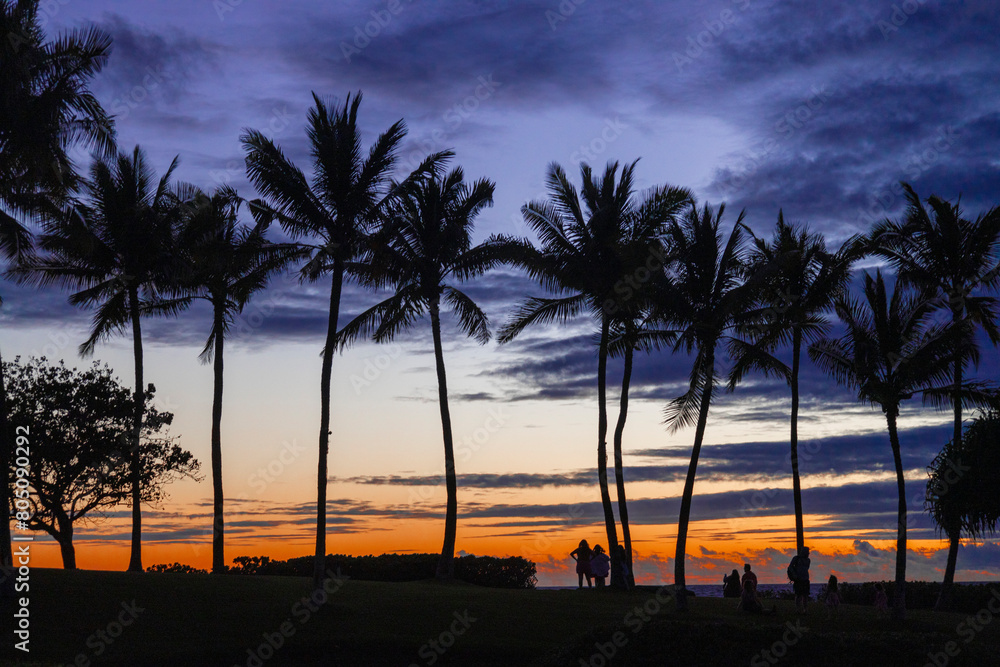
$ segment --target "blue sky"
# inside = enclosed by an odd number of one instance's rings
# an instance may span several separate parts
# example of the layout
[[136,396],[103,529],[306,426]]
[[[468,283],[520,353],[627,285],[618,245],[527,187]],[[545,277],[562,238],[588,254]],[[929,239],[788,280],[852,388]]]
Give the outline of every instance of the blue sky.
[[[756,233],[768,235],[780,208],[790,221],[807,223],[834,244],[903,209],[899,181],[961,203],[972,217],[1000,201],[1000,13],[989,0],[825,3],[744,1],[493,1],[259,2],[232,0],[125,3],[54,0],[44,10],[47,31],[97,23],[114,37],[114,52],[93,89],[116,119],[121,146],[142,145],[160,172],[179,154],[178,178],[208,189],[228,183],[250,198],[239,137],[244,128],[262,129],[308,172],[308,144],[302,127],[314,93],[329,100],[363,89],[362,124],[369,140],[401,117],[409,127],[402,164],[412,166],[428,152],[451,148],[469,176],[496,180],[496,204],[481,215],[476,234],[526,234],[519,206],[543,195],[545,167],[555,160],[577,177],[579,162],[639,161],[639,187],[668,183],[688,187],[703,201],[726,203],[730,222],[743,207]],[[503,348],[478,346],[449,332],[446,345],[458,440],[474,437],[500,405],[510,416],[460,466],[467,522],[504,523],[504,540],[528,540],[547,524],[559,545],[576,535],[558,518],[580,501],[600,537],[593,460],[595,354],[589,321],[533,332]],[[326,288],[281,277],[247,313],[233,346],[227,428],[230,444],[227,490],[266,515],[280,504],[302,520],[286,536],[307,545],[320,347],[325,326]],[[336,361],[331,498],[352,498],[330,510],[342,529],[384,530],[411,490],[439,479],[441,448],[428,327],[419,327],[390,348],[363,344]],[[807,362],[804,370],[803,437],[824,444],[803,470],[817,490],[806,495],[807,509],[828,519],[826,535],[847,544],[886,539],[885,520],[896,506],[881,415],[861,406]],[[706,520],[706,545],[712,544],[712,520],[730,518],[746,495],[773,488],[746,529],[765,541],[772,517],[788,517],[790,482],[782,476],[787,398],[783,385],[754,379],[714,408],[694,519]],[[649,534],[651,560],[671,552],[677,484],[692,433],[667,434],[659,411],[687,380],[687,359],[664,354],[638,361],[625,457],[636,500],[633,521],[663,528]],[[180,319],[147,324],[151,380],[178,414],[175,431],[206,465],[211,374],[195,360],[209,327],[204,312],[195,308]],[[43,352],[73,360],[89,315],[70,308],[59,290],[35,292],[3,284],[4,358]],[[923,471],[947,436],[947,415],[912,407],[904,421],[910,489],[920,490]],[[540,290],[518,275],[499,271],[468,287],[496,324],[503,322],[519,299]],[[306,451],[262,494],[250,478],[294,440]],[[132,376],[127,340],[97,350],[125,379]],[[356,314],[374,297],[351,287],[345,295],[345,310]],[[179,486],[178,497],[193,504],[209,499],[210,486]],[[438,517],[443,494],[404,508]],[[997,352],[983,354],[982,377],[996,377]],[[923,517],[914,526],[914,538],[935,539]],[[165,518],[162,539],[187,539]],[[927,577],[933,578],[943,556],[928,552]],[[118,539],[124,531],[97,528],[92,539]],[[381,528],[354,504],[359,501],[384,519]],[[255,525],[233,530],[250,544]],[[610,384],[618,383],[620,365],[611,364]]]

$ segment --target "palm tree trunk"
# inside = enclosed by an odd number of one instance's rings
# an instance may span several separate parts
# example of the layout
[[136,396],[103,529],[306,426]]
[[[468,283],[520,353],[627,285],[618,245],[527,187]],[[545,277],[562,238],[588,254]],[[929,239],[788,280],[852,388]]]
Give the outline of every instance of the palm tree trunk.
[[213,532],[212,555],[212,572],[218,574],[225,572],[224,539],[224,499],[222,469],[221,430],[223,399],[224,362],[223,358],[224,338],[224,302],[214,304],[215,313],[214,332],[214,383],[211,440],[212,479],[213,483]]
[[960,530],[949,531],[949,550],[944,578],[939,596],[934,608],[937,611],[945,611],[950,610],[952,604],[954,575],[955,573],[958,553],[960,544]]
[[614,434],[614,454],[617,498],[627,564],[629,572],[628,585],[632,588],[635,584],[632,562],[632,551],[623,468],[622,447],[623,432],[626,424],[628,408],[630,381],[632,372],[634,351],[631,345],[627,345],[624,354],[624,368],[620,401],[620,411]]
[[[954,369],[954,382],[956,395],[953,400],[954,419],[953,428],[953,441],[956,445],[961,444],[963,419],[963,407],[961,398],[958,394],[963,381],[964,361],[964,347],[960,344],[955,352]],[[957,564],[959,533],[953,538],[949,535],[951,542],[942,587],[934,609],[945,610],[950,606],[954,577]],[[962,322],[962,316],[960,312],[953,312],[953,325],[959,326]]]
[[886,412],[886,416],[896,472],[898,497],[897,549],[893,603],[893,618],[900,620],[905,619],[905,587],[907,536],[907,514],[905,490],[905,485],[897,427],[898,408],[891,408]]
[[700,401],[699,414],[691,457],[682,496],[678,525],[678,532],[675,555],[675,599],[677,611],[687,611],[688,605],[685,577],[685,564],[686,542],[697,467],[706,427],[714,384],[714,350],[707,353],[705,383]]
[[343,276],[343,263],[339,260],[335,260],[331,289],[328,329],[323,355],[321,378],[321,422],[319,436],[318,469],[317,474],[317,518],[313,581],[314,587],[321,588],[325,577],[326,535],[326,505],[328,477],[328,458],[331,412],[330,408],[332,367],[333,357],[335,350]]
[[804,527],[799,466],[797,432],[797,425],[799,406],[799,389],[798,385],[802,336],[801,330],[796,326],[793,333],[793,352],[791,375],[790,458],[792,470],[793,496],[796,530],[797,553],[801,553],[804,546]]
[[73,530],[72,521],[59,519],[59,530],[57,538],[59,545],[64,569],[69,570],[73,570],[77,569],[75,554],[75,548],[73,544]]
[[127,571],[132,572],[142,572],[141,543],[141,464],[140,441],[144,412],[143,357],[138,288],[131,288],[129,295],[129,304],[132,327],[135,379],[133,398],[133,420],[131,450],[131,480],[132,524],[130,560]]
[[599,412],[598,435],[598,471],[600,491],[605,520],[606,532],[608,543],[608,553],[611,558],[611,571],[613,581],[616,571],[621,567],[617,562],[617,531],[609,489],[607,469],[607,462],[606,439],[608,424],[606,400],[606,382],[609,332],[610,325],[609,318],[604,314],[602,321],[599,348],[598,371],[598,390]]
[[6,392],[2,356],[0,356],[0,511],[2,515],[0,522],[0,567],[12,567],[13,559],[10,525],[9,519],[11,506],[10,481],[10,461],[11,457],[10,444],[7,440],[8,428],[8,423],[6,401]]
[[442,549],[436,572],[436,578],[446,580],[452,579],[454,575],[454,554],[457,531],[457,482],[451,422],[448,401],[446,376],[442,345],[439,306],[435,301],[430,307],[432,330],[438,385],[439,400],[445,455],[446,499],[446,516],[444,538]]

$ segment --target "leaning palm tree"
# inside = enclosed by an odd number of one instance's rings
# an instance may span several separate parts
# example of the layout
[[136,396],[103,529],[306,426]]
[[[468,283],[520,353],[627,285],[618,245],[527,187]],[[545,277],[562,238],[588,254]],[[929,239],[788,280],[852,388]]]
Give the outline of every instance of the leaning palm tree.
[[[952,372],[954,387],[962,386],[965,366],[978,361],[978,350],[975,335],[976,329],[982,329],[994,345],[1000,343],[998,320],[1000,301],[983,293],[1000,287],[1000,207],[995,207],[973,220],[964,219],[958,204],[952,204],[934,195],[927,199],[928,211],[910,185],[903,183],[909,205],[902,222],[886,221],[876,226],[871,235],[875,252],[888,260],[897,270],[901,280],[919,289],[927,298],[936,298],[938,307],[948,312],[953,323],[962,328],[963,336],[954,353]],[[953,541],[937,606],[942,609],[949,605],[954,576],[958,545]],[[962,438],[963,410],[962,400],[954,399],[953,442]]]
[[[24,223],[51,209],[76,183],[77,177],[67,150],[76,143],[107,149],[113,145],[113,128],[111,120],[87,88],[89,81],[105,66],[111,42],[109,34],[95,28],[62,34],[54,41],[45,42],[38,0],[0,1],[0,134],[0,256],[17,264],[31,256],[34,239]],[[5,518],[10,504],[5,384],[0,360],[0,506]],[[9,522],[3,519],[0,523],[0,566],[9,566],[12,562]]]
[[744,212],[740,213],[724,246],[720,229],[725,207],[722,203],[715,212],[706,203],[701,212],[693,202],[682,219],[671,224],[669,228],[672,261],[668,267],[669,280],[660,283],[657,298],[657,316],[676,336],[674,351],[695,352],[688,391],[671,402],[665,410],[666,422],[673,431],[692,424],[696,426],[694,441],[681,501],[675,557],[675,590],[676,606],[679,611],[686,611],[688,607],[685,573],[686,544],[696,473],[710,408],[717,382],[716,349],[729,339],[734,328],[741,324],[752,304],[750,289],[744,281],[746,272]]
[[171,296],[176,270],[175,238],[180,219],[180,198],[170,186],[170,178],[177,164],[176,158],[158,181],[138,145],[131,154],[121,153],[114,159],[95,158],[89,178],[83,185],[84,200],[72,203],[58,216],[45,222],[39,242],[43,255],[14,269],[11,273],[18,280],[39,286],[59,283],[73,291],[69,299],[71,304],[96,309],[90,336],[80,347],[81,355],[90,355],[102,340],[131,329],[135,372],[133,429],[130,442],[132,533],[129,572],[141,572],[141,462],[139,445],[144,409],[143,355],[141,320],[144,315],[177,313],[179,306],[164,299]]
[[317,482],[317,518],[313,585],[320,586],[325,577],[327,470],[331,417],[330,402],[333,356],[335,352],[342,291],[353,264],[365,247],[367,234],[399,192],[390,178],[406,128],[402,120],[392,124],[370,147],[366,157],[363,153],[357,116],[362,97],[360,92],[353,96],[348,95],[342,106],[331,107],[314,94],[314,107],[308,112],[307,129],[313,161],[312,182],[285,155],[282,150],[261,132],[248,128],[241,138],[245,150],[248,176],[263,196],[264,213],[279,222],[283,230],[294,239],[308,238],[309,243],[303,246],[312,252],[300,273],[305,280],[316,281],[326,276],[331,282],[327,333],[323,350],[321,374]]
[[509,246],[501,237],[494,237],[476,246],[471,245],[474,221],[483,208],[492,205],[494,184],[484,178],[467,185],[461,168],[455,168],[444,175],[440,162],[427,177],[402,188],[404,193],[379,237],[381,241],[368,255],[365,283],[373,287],[393,287],[394,294],[360,314],[338,334],[338,344],[345,347],[361,336],[372,336],[376,342],[387,342],[429,313],[435,358],[445,457],[445,472],[447,499],[444,539],[436,574],[439,579],[452,579],[454,572],[454,554],[457,530],[457,479],[442,341],[441,300],[452,307],[462,333],[484,344],[490,340],[489,319],[472,299],[453,285],[483,274],[509,260]]
[[[875,278],[866,273],[864,279],[864,302],[843,296],[836,300],[835,311],[847,331],[840,339],[824,338],[810,346],[809,355],[818,366],[833,376],[838,383],[856,390],[861,401],[880,407],[885,415],[896,474],[898,497],[897,547],[893,606],[895,618],[905,618],[905,589],[907,530],[907,513],[904,475],[897,424],[901,403],[919,392],[927,400],[937,404],[948,400],[953,390],[948,381],[955,347],[962,334],[957,327],[936,325],[929,322],[934,307],[931,302],[916,295],[906,295],[903,285],[898,281],[889,300],[882,274],[878,271]],[[968,391],[968,398],[983,397],[980,392]]]
[[1000,521],[1000,495],[995,492],[996,481],[1000,473],[1000,449],[996,445],[1000,438],[1000,412],[991,411],[976,417],[966,429],[960,441],[950,440],[928,468],[928,477],[925,506],[937,526],[949,540],[949,561],[945,570],[955,571],[958,546],[963,536],[978,539],[994,534]]
[[265,288],[273,274],[282,270],[302,253],[296,245],[272,243],[266,239],[267,219],[263,217],[251,226],[240,225],[237,216],[242,201],[234,190],[227,187],[218,190],[211,196],[196,190],[188,203],[189,211],[179,237],[179,246],[186,260],[179,287],[188,294],[177,301],[185,305],[196,299],[208,302],[212,309],[212,325],[210,334],[201,354],[202,361],[213,363],[214,374],[211,443],[213,494],[213,522],[212,573],[224,573],[226,569],[224,554],[224,499],[222,479],[222,453],[221,430],[223,404],[224,342],[236,317],[241,313],[255,294]]
[[[825,315],[847,288],[853,263],[861,257],[861,245],[856,237],[849,238],[836,253],[828,252],[823,237],[785,222],[781,210],[770,242],[755,236],[750,256],[750,279],[759,295],[760,307],[752,316],[755,321],[747,327],[750,340],[730,339],[729,353],[734,363],[729,375],[729,390],[733,389],[753,369],[785,378],[791,391],[790,430],[790,458],[792,474],[797,553],[804,548],[804,527],[798,451],[799,376],[802,346],[820,339],[829,332],[830,324]],[[774,355],[775,348],[791,344],[791,367]]]
[[603,175],[597,176],[587,164],[581,164],[582,189],[577,191],[559,164],[550,164],[547,182],[550,198],[546,201],[531,202],[522,207],[522,215],[542,241],[542,248],[528,253],[521,266],[545,287],[562,295],[555,298],[529,298],[497,335],[501,343],[509,342],[532,324],[567,320],[587,310],[599,326],[597,382],[598,404],[598,433],[597,442],[598,476],[613,576],[621,572],[616,562],[618,537],[608,485],[606,440],[608,425],[606,398],[606,372],[612,328],[618,316],[627,316],[641,300],[635,281],[648,283],[654,274],[648,267],[642,275],[635,272],[650,258],[662,258],[665,253],[661,237],[666,226],[690,198],[688,190],[666,186],[653,188],[640,199],[634,191],[634,172],[637,161],[623,167],[619,176],[617,163],[609,163]]

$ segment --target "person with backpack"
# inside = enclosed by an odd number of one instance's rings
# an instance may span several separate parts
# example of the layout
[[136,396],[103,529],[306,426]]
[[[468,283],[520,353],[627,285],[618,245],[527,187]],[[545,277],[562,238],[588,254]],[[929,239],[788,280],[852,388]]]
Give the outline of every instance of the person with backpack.
[[796,556],[793,557],[787,568],[787,575],[789,579],[793,584],[793,590],[795,595],[796,609],[799,614],[806,614],[806,606],[810,591],[809,570],[810,562],[809,555],[810,551],[808,547],[803,547]]

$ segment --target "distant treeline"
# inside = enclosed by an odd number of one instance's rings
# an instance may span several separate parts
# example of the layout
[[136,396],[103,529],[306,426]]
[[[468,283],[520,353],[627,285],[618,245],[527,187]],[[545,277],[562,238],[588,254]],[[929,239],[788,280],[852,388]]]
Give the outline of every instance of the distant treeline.
[[[337,572],[355,580],[398,582],[414,581],[434,578],[440,554],[392,554],[353,556],[339,555],[326,555],[326,571]],[[520,557],[467,556],[455,557],[455,579],[486,587],[516,589],[534,589],[537,583],[535,563]],[[251,575],[312,576],[314,560],[312,556],[293,558],[286,561],[274,560],[266,556],[241,556],[233,559],[233,565],[227,568],[227,574]],[[147,572],[207,573],[203,570],[179,563],[158,564],[148,568]]]
[[[988,603],[994,599],[1000,600],[1000,582],[984,584],[960,584],[956,583],[951,592],[953,605],[951,611],[975,614],[980,611],[987,608]],[[934,609],[942,587],[942,582],[907,581],[905,591],[907,609]],[[843,604],[874,605],[875,595],[875,581],[856,584],[839,583],[838,590]],[[883,582],[888,599],[893,600],[893,582]],[[821,601],[825,592],[824,586],[824,592],[820,594]]]

